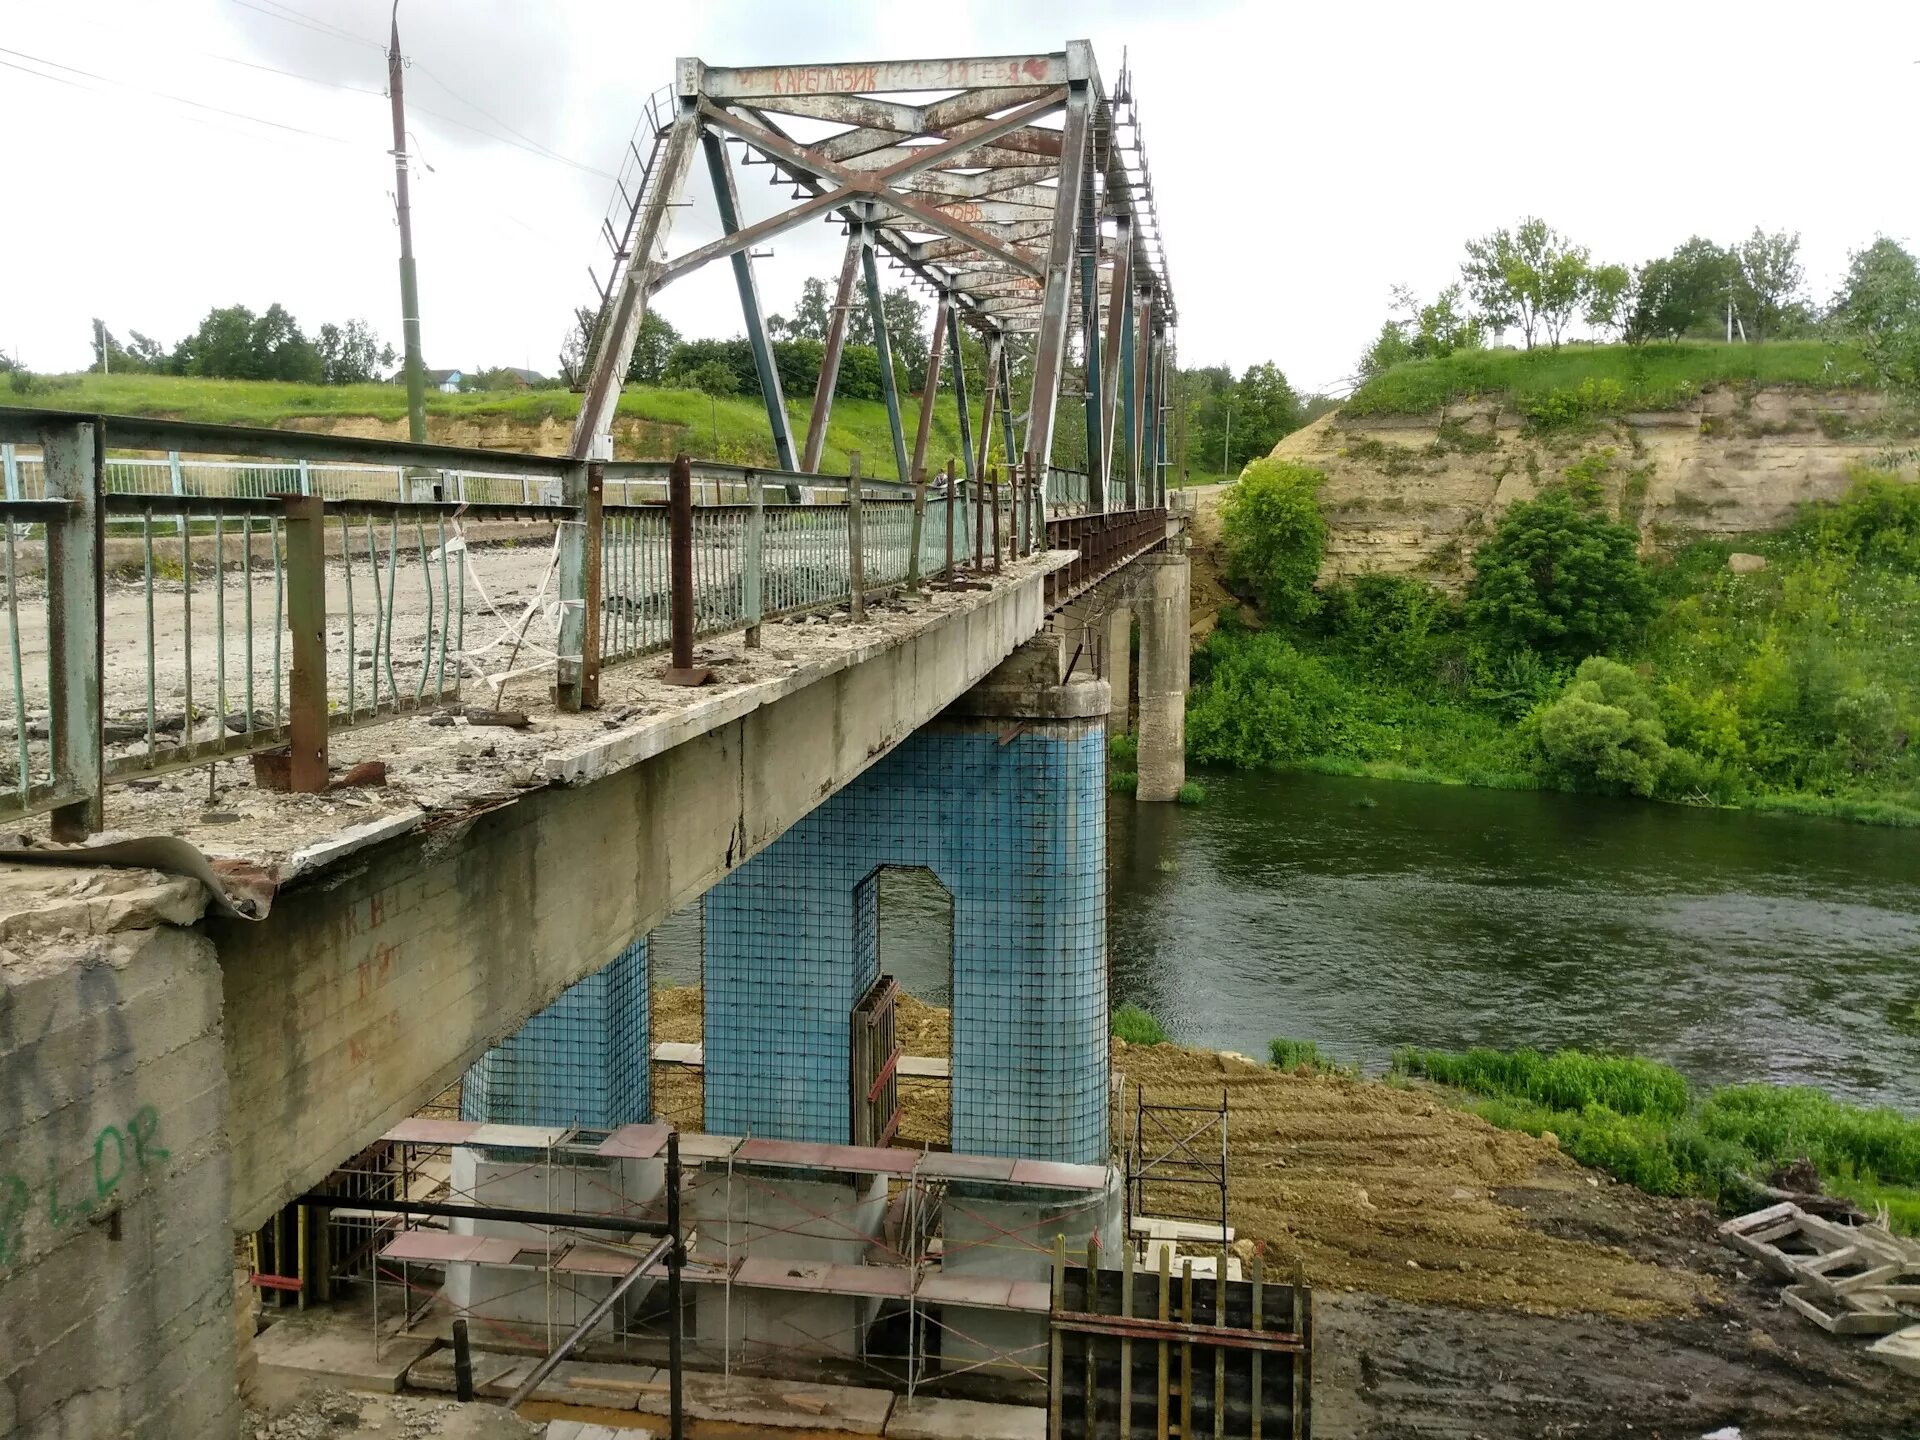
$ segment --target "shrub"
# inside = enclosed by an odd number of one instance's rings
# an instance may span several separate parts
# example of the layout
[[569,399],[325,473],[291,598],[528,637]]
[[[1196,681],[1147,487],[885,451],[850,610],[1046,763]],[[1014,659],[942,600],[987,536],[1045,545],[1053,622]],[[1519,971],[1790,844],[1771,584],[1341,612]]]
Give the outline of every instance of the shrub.
[[1320,1050],[1316,1041],[1277,1037],[1270,1041],[1269,1051],[1270,1063],[1274,1068],[1291,1072],[1303,1071],[1326,1074],[1355,1075],[1358,1071],[1353,1067],[1343,1065],[1331,1055]]
[[1652,592],[1638,554],[1638,532],[1577,501],[1562,487],[1508,507],[1494,535],[1476,550],[1467,606],[1468,619],[1504,649],[1531,648],[1545,655],[1575,659],[1609,649],[1636,634],[1652,610]]
[[1675,1119],[1687,1112],[1690,1090],[1684,1077],[1672,1067],[1639,1057],[1608,1056],[1567,1048],[1548,1055],[1528,1048],[1507,1052],[1482,1047],[1460,1052],[1410,1049],[1396,1050],[1392,1065],[1398,1070],[1485,1095],[1521,1099],[1555,1110],[1581,1110],[1600,1105],[1619,1115]]
[[1144,1009],[1130,1004],[1123,1004],[1113,1009],[1110,1020],[1111,1034],[1130,1045],[1156,1045],[1168,1043],[1169,1037],[1155,1017]]
[[1265,458],[1252,462],[1222,502],[1222,532],[1227,550],[1227,579],[1248,589],[1269,617],[1296,621],[1312,614],[1318,603],[1313,588],[1324,554],[1326,525],[1316,496],[1326,477],[1319,469]]
[[1179,804],[1196,806],[1205,803],[1207,791],[1201,783],[1189,780],[1182,784],[1176,797]]
[[1596,655],[1583,662],[1563,696],[1538,712],[1532,723],[1536,741],[1548,772],[1577,788],[1652,796],[1671,757],[1656,704],[1639,677],[1630,668]]
[[1406,577],[1373,574],[1359,576],[1323,591],[1321,622],[1328,634],[1351,653],[1410,679],[1428,680],[1434,676],[1437,661],[1462,625],[1459,604],[1436,587]]

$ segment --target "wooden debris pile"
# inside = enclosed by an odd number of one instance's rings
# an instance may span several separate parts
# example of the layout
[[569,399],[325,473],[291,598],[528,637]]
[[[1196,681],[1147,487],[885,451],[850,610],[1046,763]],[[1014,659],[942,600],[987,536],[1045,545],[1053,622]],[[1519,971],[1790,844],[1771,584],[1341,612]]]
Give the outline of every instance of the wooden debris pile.
[[1726,1244],[1756,1259],[1789,1282],[1781,1294],[1784,1303],[1826,1331],[1838,1335],[1880,1337],[1868,1352],[1910,1374],[1920,1375],[1920,1243],[1896,1235],[1878,1223],[1847,1225],[1805,1212],[1799,1205],[1786,1201],[1726,1222],[1719,1229]]

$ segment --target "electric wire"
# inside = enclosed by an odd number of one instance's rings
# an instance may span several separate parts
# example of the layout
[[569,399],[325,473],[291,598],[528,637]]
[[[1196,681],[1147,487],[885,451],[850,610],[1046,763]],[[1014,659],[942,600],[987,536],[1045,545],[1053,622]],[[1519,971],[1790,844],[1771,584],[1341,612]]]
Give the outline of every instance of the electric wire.
[[287,6],[268,0],[258,3],[253,0],[231,0],[234,4],[271,18],[295,25],[329,37],[363,45],[384,53],[385,46],[376,41]]

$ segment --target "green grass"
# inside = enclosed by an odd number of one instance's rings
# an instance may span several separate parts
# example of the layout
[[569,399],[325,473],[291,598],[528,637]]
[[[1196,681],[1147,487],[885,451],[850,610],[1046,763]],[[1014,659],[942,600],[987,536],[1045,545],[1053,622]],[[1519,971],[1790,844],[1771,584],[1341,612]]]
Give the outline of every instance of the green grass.
[[1110,1028],[1113,1035],[1129,1045],[1156,1045],[1168,1043],[1169,1037],[1154,1015],[1137,1006],[1124,1004],[1114,1008],[1111,1014]]
[[1726,384],[1864,388],[1870,384],[1870,370],[1857,348],[1813,340],[1790,340],[1760,344],[1701,342],[1623,346],[1566,345],[1559,349],[1462,351],[1441,359],[1413,361],[1395,367],[1361,385],[1342,408],[1343,415],[1427,414],[1455,401],[1501,397],[1526,414],[1558,397],[1576,397],[1590,383],[1589,400],[1603,400],[1608,411],[1644,411],[1683,408],[1709,385]]
[[[260,426],[355,417],[398,423],[407,414],[405,387],[385,384],[326,386],[174,376],[81,374],[40,378],[31,394],[0,387],[0,404]],[[734,396],[713,402],[697,391],[631,386],[622,392],[617,414],[642,422],[633,442],[622,436],[616,450],[620,458],[666,458],[683,449],[700,458],[772,466],[775,458],[764,409],[757,396]],[[460,422],[535,427],[548,421],[571,426],[581,397],[562,389],[516,392],[428,393],[427,410],[430,438],[442,439]],[[884,403],[837,398],[828,430],[822,470],[843,473],[849,451],[861,452],[863,473],[887,479],[898,476]],[[960,454],[957,412],[950,392],[936,399],[928,455],[930,468]],[[796,446],[804,438],[811,398],[789,396],[787,407]],[[903,396],[903,425],[910,450],[918,403]],[[530,436],[511,443],[529,447],[539,442]]]
[[1701,1195],[1733,1208],[1748,1203],[1776,1170],[1803,1160],[1812,1163],[1825,1188],[1870,1213],[1884,1204],[1896,1229],[1920,1234],[1920,1122],[1892,1109],[1854,1106],[1807,1087],[1740,1085],[1696,1094],[1673,1068],[1646,1059],[1564,1050],[1553,1053],[1477,1049],[1461,1052],[1403,1049],[1394,1055],[1393,1074],[1427,1079],[1458,1092],[1466,1106],[1498,1127],[1551,1135],[1570,1156],[1657,1195]]
[[1197,781],[1190,780],[1183,783],[1176,795],[1177,802],[1183,805],[1196,806],[1204,804],[1207,794],[1205,786]]
[[1316,1042],[1277,1036],[1269,1042],[1269,1061],[1274,1068],[1289,1072],[1304,1072],[1353,1076],[1358,1074],[1357,1067],[1344,1064],[1328,1053],[1321,1050]]

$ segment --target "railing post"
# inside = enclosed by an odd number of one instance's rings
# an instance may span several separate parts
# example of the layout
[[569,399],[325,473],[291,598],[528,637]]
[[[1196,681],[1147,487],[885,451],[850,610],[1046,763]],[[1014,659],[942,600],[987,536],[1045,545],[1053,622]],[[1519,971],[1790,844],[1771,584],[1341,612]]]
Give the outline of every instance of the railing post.
[[286,536],[286,599],[292,654],[289,696],[290,790],[301,793],[322,793],[328,788],[328,696],[325,613],[324,499],[304,493],[283,498]]
[[922,543],[926,502],[926,484],[924,470],[913,473],[913,506],[910,518],[905,590],[908,595],[918,594],[920,588]]
[[747,471],[749,509],[743,541],[742,571],[743,575],[743,604],[746,622],[745,643],[749,648],[759,648],[761,644],[761,624],[764,612],[763,584],[764,580],[765,530],[764,486],[753,471]]
[[0,443],[0,471],[4,472],[5,497],[9,500],[21,499],[18,464],[14,443]]
[[988,471],[987,482],[991,498],[992,528],[992,566],[994,573],[998,574],[1001,570],[1001,498],[998,469]]
[[693,639],[695,627],[695,607],[693,561],[693,508],[691,464],[685,451],[675,455],[669,480],[670,568],[670,664],[661,677],[666,683],[697,687],[711,678],[711,670],[693,665]]
[[976,577],[984,571],[985,513],[985,498],[980,480],[977,476],[971,483],[973,488],[973,526],[974,556],[972,570]]
[[47,497],[67,501],[66,515],[45,525],[48,608],[51,776],[57,790],[79,797],[51,811],[51,834],[56,841],[80,841],[104,828],[102,732],[104,576],[101,491],[103,486],[104,438],[98,421],[43,430],[40,437]]
[[598,462],[570,462],[562,478],[562,503],[575,511],[577,518],[563,519],[559,571],[561,620],[556,672],[555,704],[564,711],[588,710],[598,704],[599,654],[599,587],[602,529],[603,466]]
[[954,465],[950,458],[945,474],[946,486],[945,500],[946,506],[945,563],[943,578],[949,585],[955,579],[955,532],[956,500],[954,480]]
[[307,459],[303,458],[297,462],[298,482],[298,493],[304,497],[312,494],[310,471],[310,463]]
[[848,536],[849,572],[849,618],[851,623],[862,623],[865,617],[864,608],[865,572],[863,546],[863,518],[859,451],[850,452],[846,507]]

